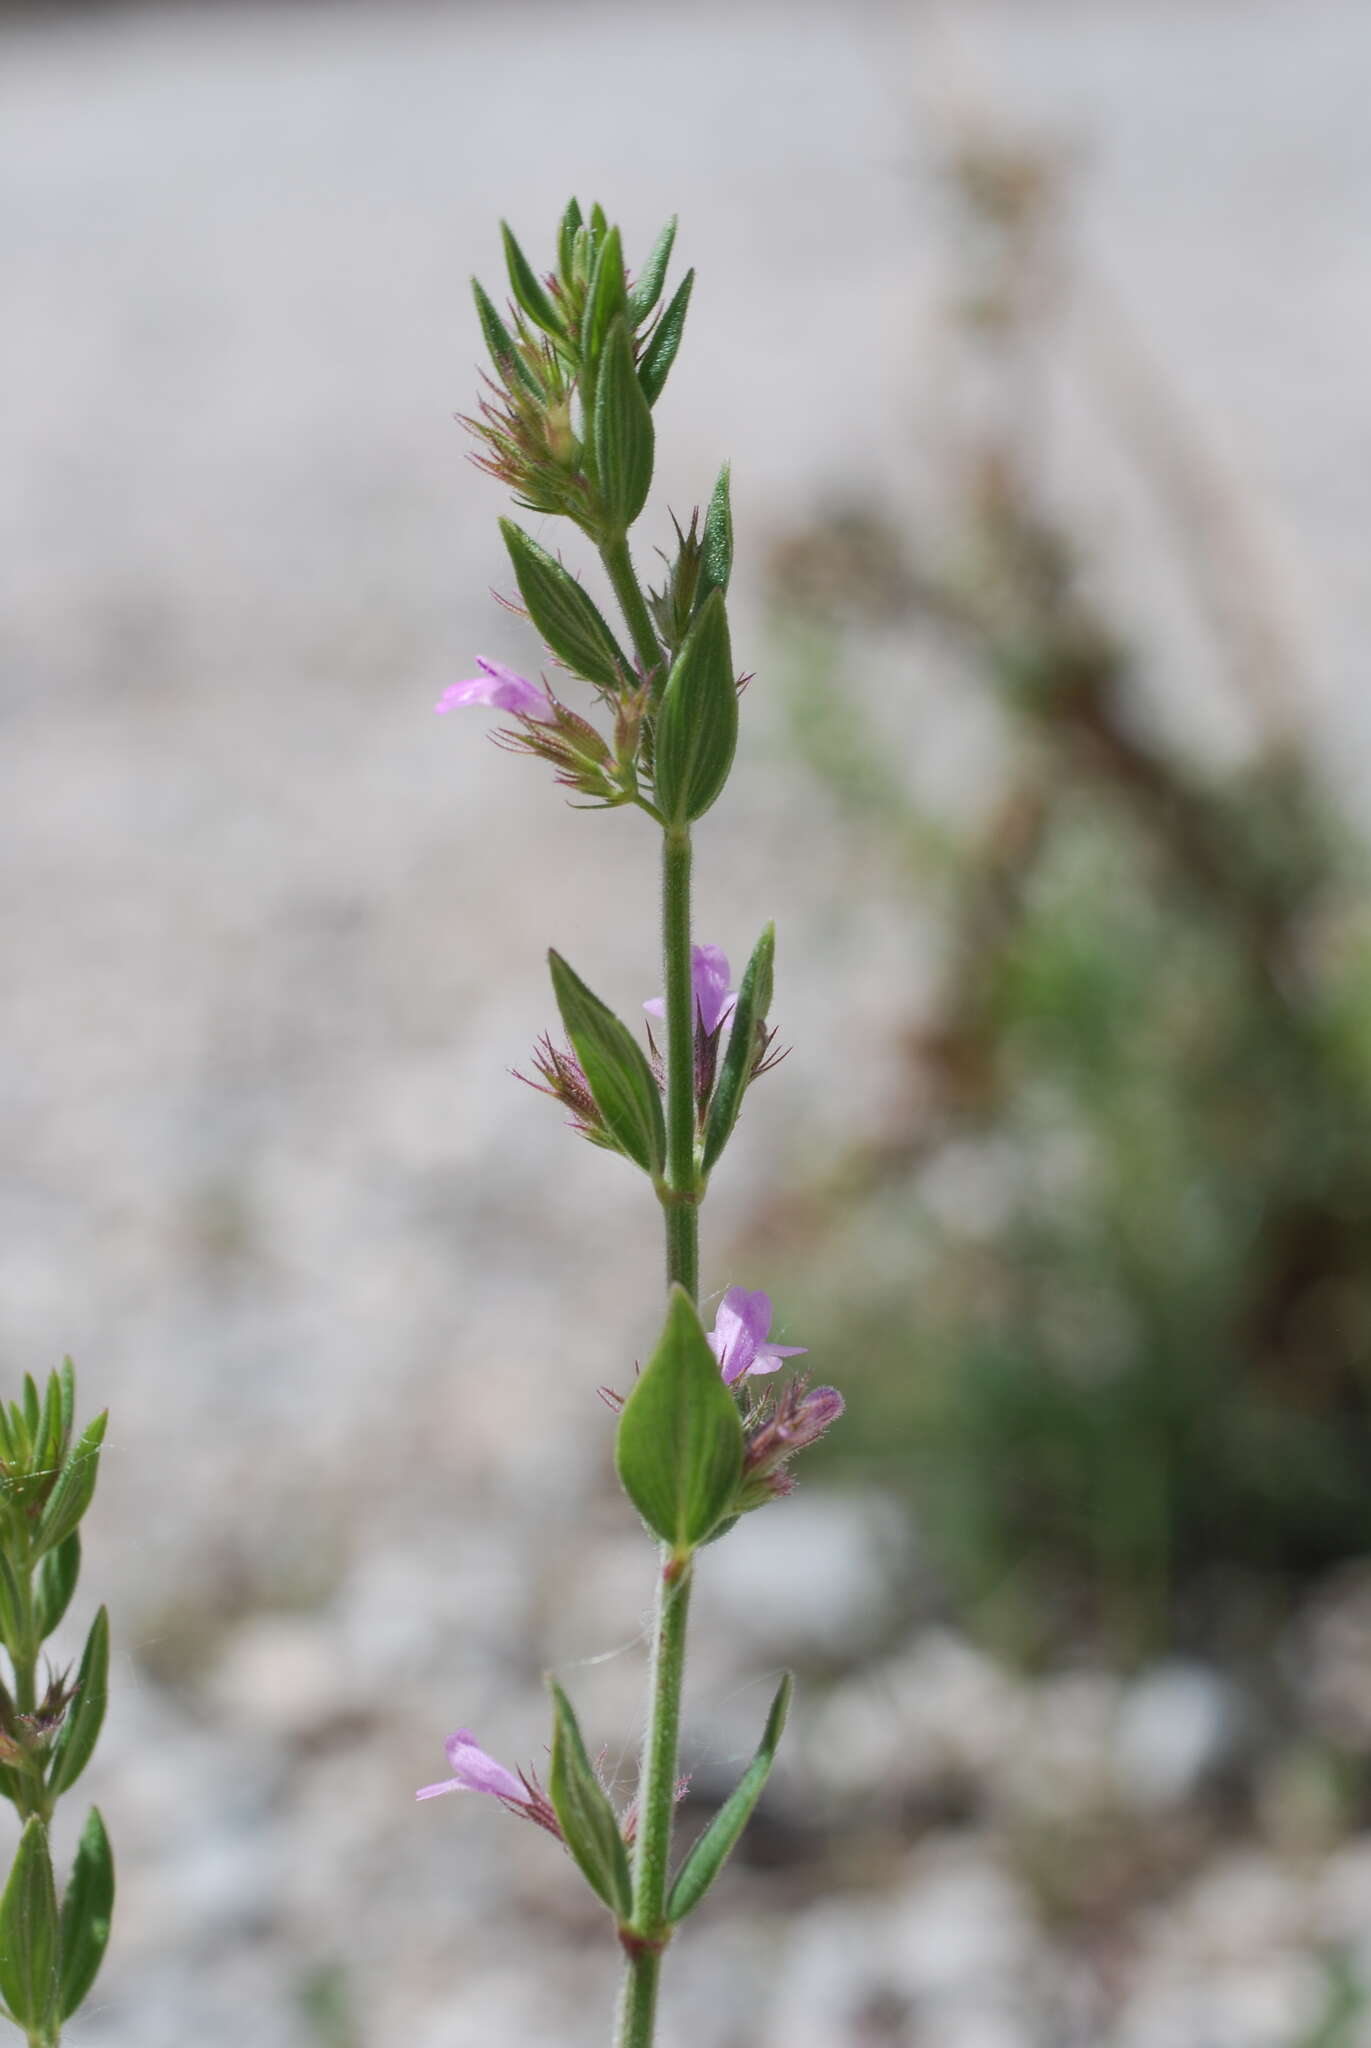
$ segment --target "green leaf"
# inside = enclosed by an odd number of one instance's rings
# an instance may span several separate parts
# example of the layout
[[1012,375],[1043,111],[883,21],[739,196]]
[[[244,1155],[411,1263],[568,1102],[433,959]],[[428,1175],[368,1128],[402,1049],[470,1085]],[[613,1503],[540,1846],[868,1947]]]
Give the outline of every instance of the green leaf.
[[30,1818],[23,1831],[0,1906],[0,1989],[15,2020],[30,2033],[45,2033],[59,1998],[59,1921],[45,1825],[37,1816]]
[[114,1866],[109,1842],[99,1809],[91,1807],[80,1841],[61,1909],[60,1930],[60,2018],[65,2020],[82,2004],[98,1972],[109,1938],[115,1889]]
[[674,1924],[684,1918],[703,1898],[739,1839],[767,1781],[786,1720],[793,1687],[792,1675],[786,1672],[775,1695],[760,1744],[753,1759],[736,1788],[691,1849],[671,1889],[667,1906],[667,1919]]
[[500,524],[524,604],[535,627],[553,652],[576,674],[605,689],[619,691],[634,672],[597,607],[576,579],[549,553],[511,521],[503,518]]
[[106,1410],[88,1426],[71,1451],[46,1502],[33,1541],[32,1556],[37,1557],[61,1544],[77,1526],[89,1505],[94,1492],[98,1473],[100,1448],[106,1430],[108,1415]]
[[610,326],[600,361],[593,415],[593,454],[599,501],[612,528],[622,535],[636,520],[648,496],[653,472],[655,436],[651,412],[635,370],[632,348],[624,318],[618,315]]
[[61,1382],[56,1372],[50,1372],[46,1385],[38,1434],[37,1452],[40,1467],[51,1471],[56,1469],[61,1459],[64,1445],[64,1433],[62,1423],[63,1396]]
[[501,229],[508,272],[514,298],[530,319],[556,340],[565,340],[565,329],[560,316],[526,258],[508,225],[502,222]]
[[25,1640],[24,1605],[19,1584],[6,1551],[0,1548],[0,1635],[7,1649],[20,1655],[31,1654]]
[[765,1024],[772,998],[775,937],[774,923],[767,926],[751,956],[740,987],[722,1068],[710,1106],[702,1157],[702,1169],[708,1173],[723,1150],[734,1128],[756,1059],[758,1026]]
[[73,1530],[65,1540],[42,1559],[34,1586],[34,1615],[37,1640],[44,1640],[58,1626],[68,1607],[78,1579],[81,1559],[81,1542],[79,1530]]
[[726,611],[722,593],[715,589],[701,605],[671,669],[655,724],[654,775],[657,804],[670,822],[681,824],[697,819],[713,804],[727,780],[736,745],[738,722],[737,696]]
[[24,1415],[30,1439],[36,1449],[41,1440],[41,1423],[42,1407],[36,1383],[31,1373],[26,1373],[24,1377]]
[[491,301],[477,279],[473,277],[471,281],[473,295],[486,346],[499,371],[512,370],[529,393],[541,400],[544,395],[538,382],[517,350],[515,343]]
[[54,1743],[49,1773],[49,1789],[54,1798],[67,1791],[78,1779],[93,1751],[104,1717],[108,1695],[109,1631],[107,1611],[102,1605],[95,1618],[85,1646],[77,1676],[77,1690]]
[[561,1018],[607,1132],[625,1155],[655,1177],[664,1169],[666,1141],[660,1091],[644,1051],[625,1025],[596,997],[555,950],[549,950],[549,966]]
[[583,316],[580,337],[582,359],[593,380],[597,373],[603,346],[613,320],[626,310],[627,303],[620,230],[616,226],[606,234],[597,249]]
[[673,215],[661,232],[644,268],[634,287],[628,294],[627,307],[630,326],[636,329],[656,305],[663,287],[677,228],[677,217]]
[[61,1396],[61,1420],[63,1440],[68,1440],[75,1425],[75,1370],[73,1362],[69,1356],[64,1358],[59,1376]]
[[639,362],[638,373],[649,404],[654,406],[662,391],[680,345],[695,274],[693,268],[686,275],[656,325]]
[[569,201],[563,215],[559,230],[559,267],[563,285],[568,286],[572,283],[574,275],[574,260],[577,231],[583,226],[583,219],[579,203],[574,195]]
[[571,1704],[557,1681],[549,1680],[554,1706],[554,1726],[548,1785],[549,1795],[570,1851],[595,1892],[622,1922],[629,1918],[632,1908],[629,1864],[618,1818],[591,1764]]
[[733,532],[730,498],[730,468],[726,462],[721,468],[707,513],[702,536],[698,596],[699,603],[715,588],[726,594],[730,579],[733,553]]
[[671,1288],[664,1332],[652,1357],[622,1408],[616,1443],[616,1464],[623,1487],[648,1526],[681,1557],[703,1542],[731,1509],[743,1467],[743,1430],[736,1403],[721,1379],[719,1366],[707,1342],[695,1306],[681,1287]]
[[592,204],[589,222],[592,232],[599,236],[603,236],[607,231],[608,224],[604,210],[598,201]]

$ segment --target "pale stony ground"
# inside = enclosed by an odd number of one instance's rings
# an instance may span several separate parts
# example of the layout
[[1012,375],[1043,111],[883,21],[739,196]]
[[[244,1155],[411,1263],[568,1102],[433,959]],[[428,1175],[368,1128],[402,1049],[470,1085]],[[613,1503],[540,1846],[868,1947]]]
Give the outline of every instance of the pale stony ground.
[[[537,659],[485,592],[503,577],[492,488],[467,468],[450,413],[469,404],[475,347],[465,277],[493,273],[497,213],[535,242],[572,185],[609,203],[639,246],[673,208],[702,281],[661,424],[661,499],[688,508],[731,454],[744,554],[833,484],[926,493],[909,453],[944,424],[933,328],[948,282],[928,164],[964,102],[1059,126],[1088,146],[1084,243],[1274,536],[1310,656],[1314,714],[1352,792],[1371,752],[1360,674],[1370,626],[1365,94],[1371,19],[1358,5],[1149,5],[587,7],[193,8],[10,22],[0,32],[3,689],[0,1346],[9,1376],[70,1351],[115,1421],[90,1535],[87,1594],[115,1605],[120,1679],[90,1787],[112,1821],[123,1883],[115,1954],[73,2043],[293,2048],[343,2041],[301,2006],[311,1976],[342,1970],[358,2043],[438,2048],[602,2042],[613,1971],[598,1925],[545,1840],[475,1806],[411,1804],[459,1720],[513,1761],[542,1754],[541,1670],[555,1665],[616,1757],[633,1744],[648,1556],[610,1488],[600,1380],[623,1382],[652,1335],[655,1220],[629,1174],[572,1141],[505,1073],[549,1018],[541,951],[553,939],[626,1011],[654,987],[650,840],[631,818],[580,819],[527,769],[427,707],[477,650]],[[1052,1951],[1015,1854],[1045,1783],[1068,1814],[1183,1804],[1236,1735],[1214,1675],[1157,1673],[1151,1695],[1087,1674],[1039,1694],[920,1622],[907,1533],[888,1502],[808,1492],[740,1534],[703,1576],[689,1758],[709,1794],[750,1747],[781,1663],[819,1670],[776,1781],[773,1870],[730,1877],[671,1978],[667,2038],[704,2047],[1292,2048],[1320,2009],[1317,1943],[1369,1939],[1371,1851],[1299,1860],[1252,1848],[1177,1889],[1104,1972]],[[721,1248],[752,1187],[819,1155],[838,1118],[879,1113],[893,943],[878,913],[833,900],[838,859],[770,753],[761,621],[744,579],[739,633],[758,678],[739,795],[704,835],[699,927],[739,956],[776,913],[791,1061],[753,1112],[710,1242]],[[1158,647],[1158,716],[1207,701],[1204,644],[1115,479],[1108,426],[1069,406],[1062,488],[1097,518],[1103,567]],[[982,1791],[975,1819],[910,1830],[898,1823],[949,1743]],[[816,1360],[860,1399],[860,1360]]]

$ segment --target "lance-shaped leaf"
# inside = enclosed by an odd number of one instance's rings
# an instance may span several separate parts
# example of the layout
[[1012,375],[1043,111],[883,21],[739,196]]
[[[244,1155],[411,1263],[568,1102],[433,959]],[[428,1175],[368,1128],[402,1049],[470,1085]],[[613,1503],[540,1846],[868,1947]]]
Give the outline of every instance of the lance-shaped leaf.
[[26,1639],[24,1602],[17,1577],[6,1552],[0,1548],[0,1638],[11,1653],[18,1651],[21,1656],[32,1653]]
[[576,580],[556,559],[509,519],[499,521],[524,604],[535,627],[555,654],[575,673],[604,689],[621,690],[633,671],[597,606]]
[[648,496],[653,472],[655,435],[651,412],[637,376],[627,327],[621,314],[610,325],[600,361],[593,412],[593,460],[600,504],[611,528],[621,535],[635,522]]
[[13,2017],[31,2036],[45,2037],[59,1999],[59,1920],[45,1823],[33,1816],[24,1828],[0,1905],[0,1990]]
[[736,746],[739,715],[728,624],[722,593],[715,589],[701,605],[671,669],[656,722],[654,745],[654,780],[657,803],[670,822],[680,824],[697,819],[712,805],[727,781]]
[[37,1635],[40,1640],[50,1635],[62,1619],[69,1605],[79,1575],[81,1548],[79,1530],[74,1530],[65,1540],[43,1558],[36,1577],[34,1593],[34,1616]]
[[108,1698],[109,1632],[107,1610],[100,1607],[87,1638],[77,1676],[76,1691],[54,1743],[49,1775],[49,1787],[54,1798],[67,1791],[78,1779],[92,1753],[102,1724]]
[[559,314],[527,260],[509,227],[502,221],[501,229],[508,272],[514,298],[529,318],[556,340],[565,340],[565,329]]
[[713,588],[726,593],[731,575],[733,552],[733,531],[730,498],[730,469],[726,462],[721,468],[706,516],[701,542],[697,603],[701,603]]
[[485,343],[496,366],[503,373],[509,369],[532,396],[542,399],[544,395],[538,382],[519,353],[512,338],[491,301],[477,279],[473,277],[471,281],[473,295]]
[[91,1808],[84,1828],[62,1904],[60,1920],[60,2017],[65,2020],[77,2009],[87,1995],[98,1972],[109,1939],[115,1888],[113,1859],[106,1831],[98,1808]]
[[650,1174],[659,1176],[665,1163],[666,1139],[660,1091],[646,1056],[634,1035],[589,989],[555,950],[549,951],[549,966],[561,1018],[607,1132],[623,1153]]
[[70,1356],[64,1358],[59,1377],[61,1412],[61,1428],[64,1441],[68,1439],[75,1425],[75,1369]]
[[662,230],[640,276],[627,297],[629,324],[635,328],[640,325],[658,301],[663,287],[677,228],[677,217],[673,216]]
[[793,1685],[789,1672],[783,1677],[771,1706],[763,1736],[753,1760],[734,1791],[692,1847],[672,1887],[667,1904],[667,1919],[675,1924],[685,1917],[703,1898],[738,1841],[767,1781],[788,1713]]
[[625,312],[627,304],[620,230],[616,227],[605,234],[597,249],[582,320],[580,340],[582,361],[592,379],[596,373],[609,328],[616,316]]
[[693,268],[685,276],[656,325],[639,362],[638,373],[649,405],[655,404],[664,386],[680,345],[695,274]]
[[616,1464],[623,1487],[648,1526],[681,1557],[706,1540],[731,1508],[742,1471],[744,1448],[742,1425],[734,1399],[725,1388],[693,1303],[681,1287],[672,1287],[663,1335],[624,1405],[617,1433]]
[[574,275],[574,261],[577,231],[583,226],[583,217],[579,203],[574,195],[568,203],[561,220],[558,241],[560,274],[564,285],[570,285]]
[[702,1158],[703,1171],[708,1172],[720,1156],[735,1125],[756,1059],[760,1026],[764,1026],[772,1001],[775,937],[774,924],[769,924],[755,947],[739,989],[723,1065],[710,1106]]
[[106,1429],[108,1416],[105,1410],[89,1424],[72,1449],[46,1502],[33,1539],[33,1555],[38,1556],[59,1546],[76,1528],[87,1509],[94,1492],[98,1473],[100,1448]]
[[591,1765],[572,1706],[557,1681],[549,1680],[554,1706],[554,1728],[548,1780],[549,1795],[568,1847],[594,1891],[622,1922],[629,1918],[632,1908],[629,1865],[619,1822],[608,1797]]

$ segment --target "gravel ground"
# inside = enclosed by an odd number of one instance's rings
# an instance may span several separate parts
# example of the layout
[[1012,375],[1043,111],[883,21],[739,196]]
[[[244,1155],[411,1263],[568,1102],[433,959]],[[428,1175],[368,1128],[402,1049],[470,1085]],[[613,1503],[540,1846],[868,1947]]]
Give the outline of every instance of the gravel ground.
[[[122,1885],[115,1951],[74,2040],[99,2048],[600,2043],[613,1973],[598,1927],[546,1840],[488,1811],[411,1804],[459,1720],[513,1761],[542,1755],[541,1669],[555,1664],[617,1758],[634,1744],[648,1557],[610,1491],[600,1381],[623,1380],[653,1334],[654,1219],[632,1182],[504,1078],[549,1017],[541,953],[552,938],[626,1011],[655,988],[651,849],[633,819],[573,817],[527,769],[427,707],[477,650],[537,660],[484,592],[502,579],[492,488],[465,467],[450,412],[471,402],[470,270],[493,277],[497,212],[533,240],[574,183],[611,204],[638,245],[675,208],[701,285],[662,425],[662,499],[687,508],[731,453],[744,551],[834,483],[908,495],[911,448],[941,420],[929,333],[947,285],[928,164],[950,109],[986,98],[1088,144],[1084,246],[1240,482],[1253,486],[1309,645],[1319,727],[1354,788],[1371,744],[1359,671],[1371,616],[1362,556],[1369,497],[1363,104],[1371,19],[1359,5],[1248,6],[719,6],[680,12],[595,6],[180,9],[37,16],[0,29],[0,236],[8,280],[1,466],[5,1013],[0,1031],[0,1353],[11,1376],[74,1352],[89,1400],[115,1409],[82,1596],[116,1608],[118,1687],[90,1787],[112,1821]],[[670,1982],[667,2038],[704,2047],[1294,2048],[1326,2006],[1325,1948],[1367,1946],[1371,1849],[1187,1835],[1187,1805],[1241,1746],[1244,1706],[1207,1670],[1026,1685],[914,1610],[909,1534],[887,1502],[809,1492],[740,1533],[703,1588],[690,1711],[691,1766],[706,1797],[750,1747],[780,1664],[814,1672],[751,1864],[731,1875]],[[825,890],[838,860],[771,747],[764,675],[748,699],[747,791],[705,836],[699,927],[739,957],[775,912],[791,1060],[755,1110],[711,1238],[720,1247],[764,1175],[795,1171],[839,1120],[879,1109],[893,935]],[[1138,1819],[1177,1847],[1119,1947],[1059,1939],[1033,1845],[1124,1836]],[[1122,558],[1135,531],[1101,424],[1081,410],[1060,479]],[[1206,654],[1144,550],[1122,590],[1185,660],[1179,701],[1194,702]],[[755,588],[739,607],[747,665],[763,663]],[[817,1361],[857,1398],[859,1363]]]

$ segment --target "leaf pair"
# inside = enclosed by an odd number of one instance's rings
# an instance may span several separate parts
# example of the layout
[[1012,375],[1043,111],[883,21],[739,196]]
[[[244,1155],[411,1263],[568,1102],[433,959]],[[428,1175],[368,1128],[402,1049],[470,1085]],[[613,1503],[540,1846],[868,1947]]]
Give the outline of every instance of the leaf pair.
[[[566,1844],[594,1892],[615,1915],[621,1926],[631,1922],[633,1909],[631,1876],[621,1823],[587,1753],[574,1710],[559,1683],[550,1680],[555,1718],[548,1789]],[[767,1782],[786,1721],[793,1688],[792,1676],[786,1673],[775,1694],[760,1744],[740,1782],[690,1849],[671,1888],[665,1913],[668,1924],[678,1923],[703,1900],[739,1840]]]
[[13,2020],[32,2036],[46,2037],[81,2004],[95,1979],[108,1942],[115,1886],[113,1858],[99,1809],[91,1808],[59,1914],[45,1824],[36,1816],[27,1821],[0,1904],[0,1988]]

